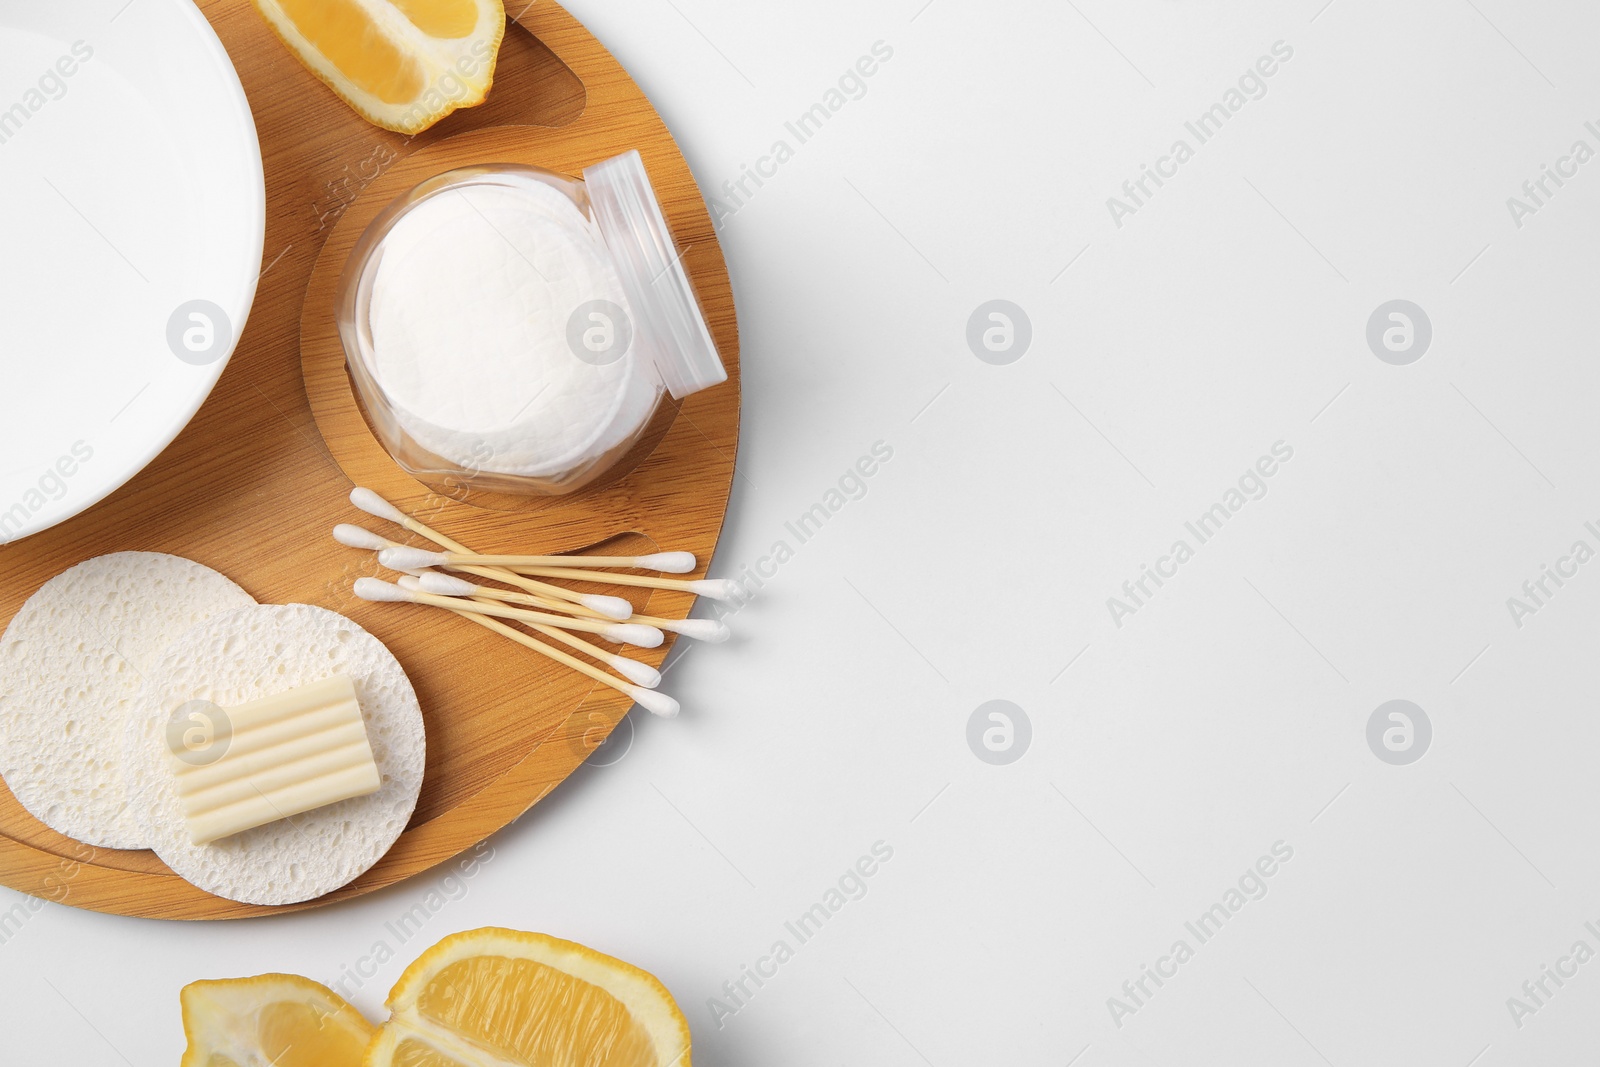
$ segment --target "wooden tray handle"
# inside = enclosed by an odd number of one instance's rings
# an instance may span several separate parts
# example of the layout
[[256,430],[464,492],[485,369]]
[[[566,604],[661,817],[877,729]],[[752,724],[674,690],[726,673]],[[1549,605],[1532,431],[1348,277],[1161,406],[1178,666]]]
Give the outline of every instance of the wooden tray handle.
[[[575,74],[585,87],[586,99],[584,111],[575,121],[561,128],[567,134],[586,132],[599,124],[612,122],[643,105],[646,109],[653,110],[637,87],[624,76],[618,76],[621,69],[601,43],[573,16],[558,4],[533,0],[512,18],[547,47]],[[510,11],[523,4],[525,0],[511,0]]]

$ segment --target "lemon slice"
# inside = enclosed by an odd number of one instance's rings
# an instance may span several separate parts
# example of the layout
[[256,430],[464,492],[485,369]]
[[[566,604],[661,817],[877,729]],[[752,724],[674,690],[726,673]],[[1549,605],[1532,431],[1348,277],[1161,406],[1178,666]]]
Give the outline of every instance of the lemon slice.
[[299,60],[367,120],[383,128],[410,135],[423,131],[456,109],[482,103],[491,85],[506,18],[502,0],[254,0],[256,7]]
[[388,998],[392,1015],[368,1050],[365,1067],[690,1067],[690,1035],[687,1022],[668,991],[649,973],[583,946],[544,935],[489,928],[452,935],[428,951],[405,971]]
[[375,1031],[363,1016],[336,994],[320,984],[299,976],[272,974],[252,978],[193,982],[181,991],[183,1022],[188,1045],[180,1067],[358,1067]]

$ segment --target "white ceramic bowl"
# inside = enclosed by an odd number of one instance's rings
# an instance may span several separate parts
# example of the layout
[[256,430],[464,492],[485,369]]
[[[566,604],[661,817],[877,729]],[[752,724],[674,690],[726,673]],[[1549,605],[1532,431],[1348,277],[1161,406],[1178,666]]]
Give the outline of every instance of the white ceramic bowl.
[[265,202],[262,162],[252,114],[231,61],[203,16],[188,0],[5,0],[0,3],[0,307],[0,542],[15,540],[63,521],[106,497],[145,467],[184,428],[217,382],[244,325],[262,266]]

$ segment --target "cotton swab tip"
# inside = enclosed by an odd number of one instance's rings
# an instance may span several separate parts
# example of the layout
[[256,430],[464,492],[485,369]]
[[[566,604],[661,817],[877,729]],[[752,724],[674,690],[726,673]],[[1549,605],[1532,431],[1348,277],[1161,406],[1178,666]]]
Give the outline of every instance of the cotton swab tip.
[[639,567],[666,573],[691,573],[696,567],[696,557],[690,552],[665,552],[639,557],[636,561]]
[[444,565],[448,558],[445,553],[404,546],[396,546],[379,552],[379,561],[382,565],[391,569],[405,571],[422,569]]
[[731,637],[731,630],[727,625],[717,620],[695,619],[686,619],[674,622],[669,628],[674,632],[685,637],[710,643],[724,643]]
[[731,602],[737,599],[741,592],[739,585],[734,581],[726,579],[708,579],[688,583],[691,592],[724,602]]
[[651,625],[621,623],[606,626],[600,632],[601,636],[610,641],[621,644],[628,644],[643,648],[657,648],[665,641],[662,631]]
[[619,656],[607,662],[615,669],[630,681],[647,689],[655,689],[662,680],[660,673],[648,665]]
[[355,487],[350,494],[350,501],[357,508],[367,513],[394,523],[404,525],[407,516],[374,491],[363,487]]
[[655,715],[665,718],[674,718],[680,713],[680,703],[673,698],[662,693],[642,688],[636,688],[629,694],[639,705]]
[[584,595],[578,598],[578,603],[609,618],[617,620],[626,620],[634,614],[631,603],[620,597],[597,595]]
[[396,585],[371,577],[363,577],[356,580],[354,587],[355,595],[363,600],[382,602],[408,602],[413,598],[408,591]]
[[473,596],[479,588],[471,582],[449,575],[429,571],[419,576],[416,580],[417,589],[431,594],[449,596]]
[[392,547],[395,543],[361,527],[350,524],[338,524],[332,530],[334,540],[348,547],[378,551]]

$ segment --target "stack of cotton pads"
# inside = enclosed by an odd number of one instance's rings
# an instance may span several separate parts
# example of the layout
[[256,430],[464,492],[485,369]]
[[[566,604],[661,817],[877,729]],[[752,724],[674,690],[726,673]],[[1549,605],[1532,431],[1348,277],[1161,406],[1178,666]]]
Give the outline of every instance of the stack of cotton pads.
[[372,370],[399,422],[418,444],[462,469],[532,477],[558,477],[592,462],[634,437],[649,419],[663,389],[651,365],[630,347],[613,358],[590,361],[579,358],[568,331],[572,317],[587,308],[604,305],[627,315],[627,299],[598,231],[564,193],[539,181],[524,181],[514,187],[484,186],[435,195],[406,213],[384,238],[371,296]]
[[[337,613],[305,605],[261,606],[216,571],[177,557],[152,553],[119,553],[87,561],[49,581],[21,608],[0,640],[0,776],[26,810],[56,831],[99,848],[151,848],[177,874],[210,893],[251,904],[283,905],[317,898],[357,878],[385,854],[409,822],[422,782],[426,742],[419,703],[402,667],[376,638]],[[190,842],[167,746],[167,726],[177,708],[192,701],[209,701],[225,709],[339,674],[353,681],[382,784],[378,792],[326,806],[198,847]]]

